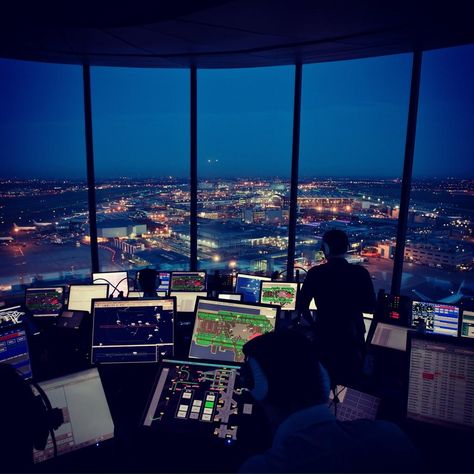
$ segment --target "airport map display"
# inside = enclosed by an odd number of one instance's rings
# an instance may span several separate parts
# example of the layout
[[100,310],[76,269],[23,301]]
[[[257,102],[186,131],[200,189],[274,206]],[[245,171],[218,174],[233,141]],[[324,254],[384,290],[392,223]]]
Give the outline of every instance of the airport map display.
[[174,335],[174,299],[154,300],[139,300],[95,301],[93,315],[92,358],[93,362],[156,362],[158,358],[158,349],[172,355]]
[[200,299],[197,306],[195,323],[192,336],[189,357],[194,358],[207,359],[223,361],[243,362],[244,358],[242,350],[244,344],[251,339],[274,329],[279,308],[275,307],[245,304],[229,301],[217,301]]
[[61,310],[63,306],[64,293],[62,287],[58,287],[54,288],[30,288],[26,290],[25,305],[29,311],[35,315],[40,316],[57,315]]
[[242,388],[239,381],[239,367],[235,366],[183,361],[163,360],[162,368],[151,396],[143,424],[148,427],[157,426],[162,426],[173,431],[194,432],[231,441],[237,439],[239,419],[241,415],[250,415],[252,411],[252,405],[242,401]]
[[298,283],[270,282],[262,281],[261,298],[261,303],[277,305],[280,305],[282,310],[295,310],[297,294]]
[[206,272],[172,272],[171,276],[170,291],[202,291],[206,290]]

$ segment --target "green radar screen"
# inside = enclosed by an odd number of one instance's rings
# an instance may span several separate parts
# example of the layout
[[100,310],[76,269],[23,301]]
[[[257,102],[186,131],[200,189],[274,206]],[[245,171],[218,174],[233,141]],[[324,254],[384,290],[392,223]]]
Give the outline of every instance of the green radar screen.
[[280,305],[282,310],[294,310],[296,306],[297,288],[297,284],[268,282],[262,282],[262,290],[261,303],[276,305]]

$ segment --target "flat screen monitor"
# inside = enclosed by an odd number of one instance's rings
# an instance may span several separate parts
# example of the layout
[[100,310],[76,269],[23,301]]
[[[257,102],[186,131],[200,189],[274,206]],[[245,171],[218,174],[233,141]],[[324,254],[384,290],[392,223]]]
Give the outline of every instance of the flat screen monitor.
[[462,314],[461,332],[461,336],[464,337],[470,338],[474,338],[474,311],[470,310],[464,310]]
[[275,329],[276,324],[279,313],[279,306],[241,303],[232,301],[213,300],[204,298],[198,298],[196,306],[196,314],[190,348],[189,357],[193,358],[240,363],[244,361],[244,356],[242,349],[245,343],[253,338]]
[[160,284],[157,289],[157,291],[163,292],[167,292],[169,291],[170,283],[171,272],[159,272]]
[[396,325],[378,322],[371,340],[371,344],[378,346],[402,351],[406,351],[407,343],[407,338],[408,328]]
[[261,290],[260,302],[266,304],[279,305],[283,311],[293,311],[296,309],[296,305],[298,288],[298,283],[291,283],[267,281],[262,281]]
[[412,306],[412,327],[417,328],[423,325],[427,333],[441,334],[453,336],[458,336],[459,314],[459,307],[451,305],[440,303],[413,301]]
[[242,297],[243,295],[239,293],[225,293],[221,292],[217,294],[217,298],[222,300],[239,301],[239,302],[242,301]]
[[[310,310],[317,310],[317,306],[313,297],[310,302],[309,309]],[[298,291],[300,292],[302,287],[303,283],[299,283]]]
[[170,291],[177,292],[175,291],[192,292],[201,292],[206,290],[207,286],[206,272],[204,271],[191,272],[185,271],[172,271],[171,274],[170,287]]
[[198,297],[207,297],[207,292],[171,292],[169,295],[176,298],[176,308],[177,312],[194,312],[195,308],[196,301]]
[[92,309],[92,300],[95,299],[107,298],[109,290],[109,284],[92,284],[90,285],[70,285],[68,303],[67,307],[69,311],[85,311],[90,313]]
[[[144,292],[140,291],[129,291],[127,297],[130,298],[143,298],[144,296]],[[167,292],[165,291],[157,291],[156,294],[157,297],[165,297],[167,296]]]
[[160,354],[173,354],[174,333],[175,299],[170,297],[165,299],[117,300],[93,300],[92,363],[116,363],[157,362]]
[[128,293],[128,275],[126,271],[118,271],[116,272],[108,272],[92,273],[92,279],[94,284],[109,284],[109,292],[108,297],[118,297],[121,291],[125,297]]
[[243,295],[242,301],[250,303],[258,303],[260,298],[261,286],[261,281],[271,281],[271,278],[239,273],[237,275],[235,292]]
[[21,323],[26,314],[21,305],[13,306],[0,309],[0,325],[11,325]]
[[473,408],[474,388],[474,347],[462,345],[467,341],[461,339],[437,340],[438,338],[424,338],[413,335],[411,339],[411,346],[408,379],[408,391],[407,414],[408,418],[430,423],[453,427],[474,428],[474,412]]
[[25,307],[36,317],[55,317],[59,315],[63,308],[64,300],[64,287],[52,287],[50,288],[30,288],[26,289],[25,298]]
[[32,372],[27,338],[25,330],[21,325],[13,325],[15,326],[0,327],[0,363],[5,363],[13,366],[21,375],[24,379],[28,379],[32,378]]
[[366,419],[375,420],[376,418],[381,399],[370,394],[353,389],[353,388],[337,385],[336,390],[337,396],[339,401],[336,406],[333,401],[334,397],[333,391],[330,392],[330,409],[336,416],[339,421],[351,421],[359,419]]
[[[55,432],[58,455],[64,454],[111,439],[114,435],[114,425],[97,368],[93,368],[88,370],[44,382],[39,384],[50,400],[52,407],[61,409],[63,414],[64,422]],[[34,451],[34,461],[38,463],[52,458],[54,453],[52,440],[49,436],[45,451]]]
[[197,436],[221,439],[228,443],[239,438],[239,425],[243,417],[252,415],[253,407],[251,401],[246,399],[246,395],[242,388],[242,379],[239,372],[240,367],[232,365],[225,365],[192,361],[162,360],[161,369],[157,378],[145,411],[143,425],[152,428],[161,428],[176,433],[186,433],[193,432]]

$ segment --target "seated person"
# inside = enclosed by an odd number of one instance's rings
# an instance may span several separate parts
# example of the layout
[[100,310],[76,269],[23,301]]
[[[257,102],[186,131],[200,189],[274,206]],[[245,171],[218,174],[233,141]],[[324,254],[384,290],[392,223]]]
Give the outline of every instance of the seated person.
[[359,420],[342,422],[337,420],[328,407],[329,381],[327,373],[317,360],[310,342],[300,333],[293,331],[281,331],[256,337],[245,344],[243,350],[246,357],[246,367],[252,394],[255,400],[261,404],[273,433],[272,447],[262,454],[250,458],[240,467],[240,472],[415,472],[419,467],[418,453],[406,436],[395,424],[384,421]]

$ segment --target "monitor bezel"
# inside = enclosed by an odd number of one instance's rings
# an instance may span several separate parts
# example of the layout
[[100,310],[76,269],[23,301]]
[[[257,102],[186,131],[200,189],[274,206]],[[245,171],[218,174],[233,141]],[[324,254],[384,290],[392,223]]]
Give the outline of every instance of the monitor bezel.
[[[208,287],[208,279],[207,270],[187,271],[181,271],[177,270],[175,271],[171,271],[170,274],[170,282],[169,286],[168,293],[174,292],[179,293],[177,292],[189,293],[208,292],[207,285]],[[200,290],[180,290],[172,289],[173,274],[175,274],[176,273],[192,273],[190,274],[197,273],[204,273],[205,288]]]
[[[91,328],[90,361],[91,365],[96,366],[115,364],[119,365],[126,364],[145,364],[158,363],[161,359],[159,351],[157,349],[157,357],[155,361],[141,361],[119,362],[94,362],[93,358],[94,344],[93,345],[94,337],[95,305],[95,302],[105,302],[114,303],[130,301],[161,301],[169,299],[173,301],[173,313],[172,336],[173,341],[171,345],[172,349],[172,354],[174,357],[175,348],[176,328],[177,322],[176,299],[177,298],[168,296],[165,298],[143,298],[119,299],[92,299]],[[162,345],[150,344],[149,346],[159,347]]]
[[228,300],[220,300],[215,298],[207,297],[198,297],[196,301],[195,309],[194,314],[194,321],[191,336],[187,357],[191,361],[199,361],[210,364],[214,363],[221,363],[224,365],[227,363],[231,365],[233,364],[243,366],[245,362],[225,361],[210,359],[198,358],[190,356],[191,346],[193,336],[197,318],[197,311],[198,305],[201,300],[206,300],[219,303],[226,302],[239,305],[264,307],[276,310],[275,323],[273,330],[273,332],[278,330],[281,312],[280,306],[276,305],[265,304],[259,303],[254,303],[240,302]]

